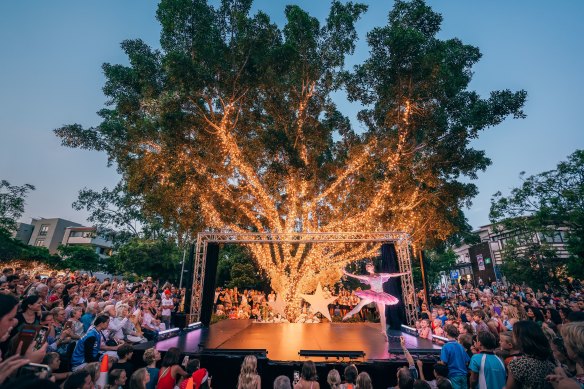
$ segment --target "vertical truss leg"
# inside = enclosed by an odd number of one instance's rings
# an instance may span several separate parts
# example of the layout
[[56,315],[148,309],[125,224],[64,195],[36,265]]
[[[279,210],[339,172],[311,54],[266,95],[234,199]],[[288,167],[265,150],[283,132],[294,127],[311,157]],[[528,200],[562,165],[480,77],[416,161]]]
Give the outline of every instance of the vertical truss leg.
[[416,305],[415,290],[413,281],[410,252],[407,243],[398,243],[398,259],[401,272],[405,272],[409,273],[401,277],[402,288],[406,317],[406,319],[409,325],[414,325],[416,318]]
[[195,251],[195,256],[193,276],[192,299],[190,317],[190,322],[195,322],[200,320],[202,300],[202,293],[204,280],[207,245],[207,239],[202,236],[202,234],[198,234]]

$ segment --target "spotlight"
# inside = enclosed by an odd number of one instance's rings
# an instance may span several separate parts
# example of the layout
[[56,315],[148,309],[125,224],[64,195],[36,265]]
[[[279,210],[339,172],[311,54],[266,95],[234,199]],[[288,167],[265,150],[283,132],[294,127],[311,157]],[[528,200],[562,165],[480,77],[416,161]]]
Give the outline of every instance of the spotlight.
[[405,325],[402,324],[401,326],[403,331],[404,332],[410,335],[418,337],[418,333],[416,329],[417,328],[415,328]]
[[187,325],[187,327],[183,328],[184,333],[185,332],[190,331],[201,328],[202,327],[202,323],[200,321],[198,322],[194,322]]
[[445,343],[449,342],[449,340],[447,338],[435,335],[432,335],[432,340],[435,341],[441,341]]
[[180,330],[179,328],[173,328],[169,329],[161,331],[158,333],[159,339],[166,339],[175,336],[179,334]]

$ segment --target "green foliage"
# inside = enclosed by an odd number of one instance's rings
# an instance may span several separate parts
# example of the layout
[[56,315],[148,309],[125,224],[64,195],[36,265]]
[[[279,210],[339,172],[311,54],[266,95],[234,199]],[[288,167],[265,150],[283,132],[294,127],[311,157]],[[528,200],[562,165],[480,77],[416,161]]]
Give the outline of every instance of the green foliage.
[[456,263],[456,255],[451,249],[444,251],[437,251],[435,250],[426,252],[424,264],[425,264],[426,278],[429,287],[439,284],[441,273],[448,273]]
[[[158,215],[143,208],[144,199],[141,195],[130,192],[123,183],[119,183],[111,190],[104,188],[99,192],[86,188],[80,191],[77,199],[73,204],[73,208],[77,210],[87,210],[90,214],[87,220],[100,229],[102,235],[106,236],[118,247],[133,238],[150,239],[175,238],[179,240],[186,237],[181,233],[186,232],[170,218],[165,221]],[[172,202],[166,202],[167,207],[172,208]],[[192,231],[193,224],[189,224],[189,231]]]
[[182,258],[182,252],[174,242],[166,239],[151,240],[145,239],[133,238],[127,243],[119,247],[118,251],[108,261],[108,271],[113,274],[132,275],[136,275],[142,277],[150,276],[163,282],[168,281],[178,284],[180,276],[180,262]]
[[68,268],[72,270],[83,270],[91,272],[97,271],[103,268],[100,257],[92,247],[77,245],[60,245],[58,248],[59,253],[63,260],[59,262],[59,267],[63,269]]
[[51,255],[46,247],[42,247],[30,246],[16,239],[12,238],[10,233],[7,229],[0,228],[0,261],[8,261],[21,259],[23,260],[38,261],[46,263],[50,265],[55,265],[59,263],[60,259],[57,255]]
[[[387,26],[373,29],[367,36],[371,54],[362,65],[346,71],[345,58],[354,52],[356,36],[355,23],[367,8],[364,4],[332,2],[328,17],[322,23],[294,4],[285,8],[286,25],[280,30],[263,11],[250,15],[251,1],[224,0],[216,9],[204,1],[161,0],[156,16],[162,27],[160,51],[152,49],[139,39],[123,41],[122,48],[129,57],[129,66],[104,64],[108,107],[99,112],[103,123],[91,129],[72,124],[55,130],[64,145],[106,152],[123,176],[123,184],[130,193],[140,195],[143,210],[160,215],[166,224],[173,220],[188,232],[200,215],[198,226],[264,231],[348,230],[397,229],[408,224],[417,243],[426,248],[452,235],[459,226],[460,210],[476,193],[476,186],[459,179],[464,176],[472,178],[491,163],[484,152],[469,146],[482,130],[496,125],[509,116],[522,118],[526,92],[493,91],[487,99],[468,89],[474,64],[482,57],[478,49],[456,39],[438,40],[442,17],[420,0],[396,2]],[[367,107],[357,116],[367,129],[363,134],[354,133],[349,121],[337,108],[332,94],[343,89],[351,99]],[[274,251],[273,262],[284,262],[291,255]]]
[[565,265],[565,261],[557,257],[556,251],[550,245],[544,244],[536,243],[531,239],[525,239],[526,235],[513,238],[507,240],[502,252],[503,262],[501,269],[503,273],[509,282],[521,284],[524,283],[534,288],[542,288],[546,284],[557,286],[561,285],[566,276]]
[[217,285],[223,287],[223,286],[231,288],[236,287],[241,290],[250,288],[261,290],[266,289],[268,283],[266,279],[262,276],[254,262],[251,254],[247,248],[243,246],[231,244],[225,244],[220,251],[217,275]]
[[[541,282],[559,282],[566,276],[581,278],[584,274],[584,150],[578,150],[569,156],[567,161],[560,162],[555,169],[525,178],[522,172],[523,182],[521,186],[513,189],[509,196],[504,196],[499,192],[494,195],[491,201],[490,219],[495,223],[499,223],[501,229],[514,232],[516,237],[505,249],[504,261],[510,261],[505,265],[508,270],[507,277],[525,277],[532,273],[537,277],[542,276]],[[567,228],[567,248],[570,254],[569,261],[559,260],[553,246],[544,242],[534,240],[534,236],[553,236],[560,227]]]
[[28,183],[22,186],[11,185],[7,180],[0,180],[0,228],[9,231],[14,231],[18,220],[24,212],[25,198],[28,192],[36,188]]

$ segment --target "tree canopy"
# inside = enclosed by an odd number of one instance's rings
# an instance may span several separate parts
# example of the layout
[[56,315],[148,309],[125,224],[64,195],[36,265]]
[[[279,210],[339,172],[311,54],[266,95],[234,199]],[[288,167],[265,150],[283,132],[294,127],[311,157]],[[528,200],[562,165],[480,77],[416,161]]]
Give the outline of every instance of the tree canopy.
[[24,212],[24,207],[26,195],[30,191],[35,190],[34,185],[26,184],[22,186],[12,185],[7,180],[0,180],[0,228],[9,231],[14,231],[18,220]]
[[[216,9],[203,0],[161,0],[156,15],[162,26],[161,50],[153,50],[140,39],[123,41],[121,46],[129,58],[130,66],[105,64],[107,106],[99,112],[103,120],[97,127],[85,128],[75,123],[55,130],[65,146],[104,151],[122,174],[127,191],[141,196],[143,209],[159,214],[167,222],[174,220],[184,229],[200,228],[272,232],[406,231],[418,247],[430,246],[454,233],[460,224],[461,209],[476,193],[476,187],[462,178],[473,177],[491,163],[483,151],[471,148],[468,143],[483,130],[496,125],[509,116],[522,117],[526,92],[495,91],[485,98],[468,89],[473,66],[481,57],[479,50],[456,39],[437,39],[443,17],[430,9],[422,0],[396,1],[386,26],[373,29],[367,36],[371,55],[353,69],[345,68],[345,58],[353,53],[357,36],[355,24],[367,7],[359,3],[332,1],[328,17],[322,22],[295,5],[285,6],[286,25],[279,27],[262,11],[250,15],[251,0],[223,0]],[[272,286],[289,300],[315,287],[319,278],[325,285],[339,279],[344,264],[378,251],[372,245],[283,245],[276,249],[266,245],[249,246],[256,260],[272,281]],[[350,100],[364,106],[357,116],[366,129],[359,133],[352,128],[349,120],[337,107],[332,93],[345,90]],[[198,226],[191,222],[201,216]]]
[[[571,276],[582,279],[584,273],[584,150],[577,150],[564,161],[560,162],[555,169],[527,177],[522,173],[523,182],[521,186],[512,189],[508,197],[499,192],[492,197],[490,216],[491,220],[508,230],[518,232],[516,240],[507,251],[506,259],[511,274],[531,274],[531,270],[543,267],[548,270],[538,273],[543,277],[540,283],[552,280],[558,282],[566,276]],[[568,261],[559,257],[553,244],[554,237],[558,232],[558,228],[565,228],[566,245],[570,256]],[[541,238],[538,242],[534,242],[533,234],[538,234]],[[528,250],[522,249],[528,246]]]

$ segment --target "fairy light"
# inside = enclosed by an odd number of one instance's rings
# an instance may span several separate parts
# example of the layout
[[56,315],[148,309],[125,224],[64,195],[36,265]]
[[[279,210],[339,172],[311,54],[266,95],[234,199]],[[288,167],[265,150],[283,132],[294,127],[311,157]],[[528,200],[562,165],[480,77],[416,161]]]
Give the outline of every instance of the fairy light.
[[[240,96],[226,101],[219,99],[207,100],[207,110],[198,112],[200,128],[195,128],[186,137],[187,142],[176,150],[170,150],[160,141],[145,141],[137,147],[141,153],[141,167],[160,189],[170,189],[177,207],[188,209],[191,203],[196,203],[206,226],[211,229],[228,229],[234,232],[249,232],[251,228],[260,232],[300,232],[403,231],[410,234],[416,247],[423,247],[427,239],[443,238],[451,232],[452,226],[444,221],[441,199],[442,193],[437,177],[414,160],[415,152],[425,146],[415,143],[411,125],[420,110],[413,101],[405,100],[396,111],[387,114],[393,118],[397,136],[392,138],[371,136],[367,143],[350,150],[346,163],[331,172],[331,181],[324,184],[313,175],[306,175],[303,168],[288,167],[285,175],[276,182],[269,182],[250,155],[237,142]],[[324,286],[331,286],[341,278],[343,268],[352,261],[376,255],[379,246],[364,243],[342,244],[337,243],[297,244],[286,242],[280,245],[254,244],[247,245],[259,267],[270,279],[274,290],[284,298],[287,313],[293,315],[300,293],[312,293],[319,281]],[[316,83],[305,81],[296,97],[296,120],[290,131],[295,131],[294,145],[304,166],[315,165],[305,139],[307,109],[315,90]],[[201,134],[213,155],[212,160],[197,153],[197,148],[189,148],[190,140],[201,141],[195,134]],[[187,178],[187,184],[178,184],[172,180],[177,172]],[[272,157],[283,164],[287,161],[283,154],[279,153]],[[371,178],[378,175],[383,166],[383,178]],[[157,108],[148,104],[143,105],[154,112]]]

